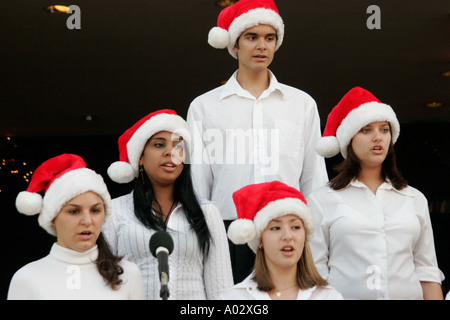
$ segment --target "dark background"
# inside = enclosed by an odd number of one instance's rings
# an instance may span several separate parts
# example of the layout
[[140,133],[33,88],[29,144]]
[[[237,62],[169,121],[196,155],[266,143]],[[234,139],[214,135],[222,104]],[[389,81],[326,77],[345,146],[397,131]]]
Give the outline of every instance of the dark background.
[[[215,25],[220,9],[213,0],[154,0],[150,1],[126,0],[78,0],[54,3],[43,0],[5,0],[0,2],[0,199],[1,213],[6,220],[2,226],[1,239],[5,253],[1,263],[0,298],[5,298],[11,276],[20,267],[47,254],[54,239],[38,226],[36,217],[27,217],[17,213],[14,206],[15,196],[27,186],[24,176],[50,157],[63,153],[77,153],[85,159],[89,167],[103,175],[113,197],[126,193],[131,188],[113,183],[106,175],[107,166],[118,158],[117,137],[127,128],[146,114],[161,108],[172,108],[185,118],[190,102],[197,96],[219,85],[220,81],[228,79],[238,65],[225,50],[212,49],[206,42],[208,31]],[[401,124],[400,137],[396,145],[399,166],[410,184],[423,192],[429,201],[439,265],[446,276],[450,274],[448,231],[450,227],[450,145],[448,141],[450,92],[450,77],[442,75],[450,69],[450,18],[448,0],[374,1],[370,0],[277,0],[277,5],[286,25],[284,43],[277,52],[271,68],[280,82],[300,88],[310,94],[317,102],[323,126],[330,110],[348,90],[357,85],[366,88],[381,100],[394,108]],[[52,4],[78,5],[81,10],[81,30],[69,30],[66,26],[67,14],[50,14],[43,9]],[[381,30],[369,30],[366,25],[368,5],[378,5],[381,11]],[[426,108],[425,104],[433,101],[444,102],[441,108]],[[341,160],[338,156],[326,162],[331,175],[331,167]],[[444,291],[449,290],[445,280]]]

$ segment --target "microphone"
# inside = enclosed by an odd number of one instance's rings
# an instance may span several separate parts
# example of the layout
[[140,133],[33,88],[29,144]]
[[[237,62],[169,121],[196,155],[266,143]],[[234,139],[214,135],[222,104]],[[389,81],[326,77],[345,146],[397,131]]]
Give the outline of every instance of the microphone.
[[150,250],[153,256],[158,259],[158,267],[160,282],[161,283],[160,296],[163,300],[167,300],[169,296],[168,282],[169,280],[169,273],[168,256],[172,253],[174,246],[173,240],[169,233],[165,231],[157,231],[151,236],[149,243]]

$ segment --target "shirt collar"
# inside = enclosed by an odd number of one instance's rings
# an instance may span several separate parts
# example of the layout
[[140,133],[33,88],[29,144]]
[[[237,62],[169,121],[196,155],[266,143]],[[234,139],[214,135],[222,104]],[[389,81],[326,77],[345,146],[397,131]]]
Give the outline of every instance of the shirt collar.
[[[220,100],[232,95],[237,95],[246,98],[258,100],[246,90],[242,88],[236,78],[238,70],[236,70],[223,87],[223,89],[219,97]],[[270,81],[269,86],[261,95],[258,99],[264,98],[268,96],[275,91],[279,91],[281,95],[284,99],[284,94],[280,84],[273,73],[269,70]]]
[[58,260],[71,264],[76,265],[82,265],[94,263],[97,259],[98,255],[98,250],[97,245],[90,249],[84,252],[80,252],[66,248],[61,246],[56,243],[54,243],[49,254]]
[[[246,279],[239,283],[235,285],[235,288],[241,288],[246,289],[248,293],[252,295],[256,300],[270,299],[269,293],[258,290],[257,284],[253,279],[255,275],[255,271],[253,271]],[[297,300],[308,300],[311,296],[313,292],[318,288],[316,286],[306,289],[299,289],[297,297]],[[332,287],[326,286],[330,288]]]
[[[389,179],[388,180],[379,186],[378,190],[392,190],[400,194],[407,196],[414,197],[415,195],[411,192],[410,188],[404,188],[400,190],[396,189],[391,183]],[[356,178],[350,182],[349,186],[357,187],[358,188],[367,188],[367,186]]]

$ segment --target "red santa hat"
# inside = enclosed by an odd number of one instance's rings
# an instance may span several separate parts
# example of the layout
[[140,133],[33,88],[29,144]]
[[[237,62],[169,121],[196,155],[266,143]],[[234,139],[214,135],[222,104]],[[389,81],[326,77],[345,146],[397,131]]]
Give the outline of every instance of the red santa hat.
[[316,144],[316,150],[319,155],[326,157],[332,157],[340,152],[345,159],[347,156],[347,148],[353,137],[361,128],[372,122],[389,121],[391,129],[392,140],[394,144],[398,138],[400,131],[400,125],[393,109],[388,105],[381,102],[370,92],[360,87],[355,87],[348,92],[332,110],[328,116],[326,125],[322,136]]
[[[110,213],[111,207],[111,198],[103,179],[102,176],[90,169],[86,168],[86,162],[80,157],[73,154],[62,154],[62,155],[52,158],[44,162],[35,170],[27,190],[19,193],[16,199],[16,207],[19,212],[29,216],[39,214],[38,221],[41,227],[51,234],[56,236],[56,230],[52,225],[52,221],[59,213],[62,207],[70,200],[79,195],[89,191],[95,192],[103,199],[107,217]],[[45,192],[43,198],[39,192]]]
[[246,30],[260,24],[264,24],[272,26],[277,32],[277,40],[276,51],[281,46],[284,36],[284,23],[273,0],[241,0],[236,3],[223,9],[220,13],[217,22],[217,26],[211,29],[208,36],[208,43],[213,47],[219,49],[228,48],[229,53],[235,58],[238,58],[233,49],[238,38]]
[[264,183],[248,185],[233,193],[233,198],[237,211],[238,219],[231,223],[228,229],[228,236],[231,241],[236,244],[242,244],[247,243],[254,252],[256,252],[260,243],[261,235],[271,220],[286,215],[291,214],[296,215],[302,219],[306,232],[306,239],[309,240],[314,232],[313,219],[310,209],[307,207],[305,198],[298,190],[278,181],[274,181]]
[[117,183],[128,183],[138,177],[139,171],[139,160],[144,150],[147,141],[155,134],[161,131],[168,131],[176,134],[182,137],[186,147],[191,151],[191,142],[190,135],[186,121],[173,110],[163,109],[151,113],[141,119],[121,135],[118,140],[119,152],[119,160],[111,164],[107,171],[110,178]]

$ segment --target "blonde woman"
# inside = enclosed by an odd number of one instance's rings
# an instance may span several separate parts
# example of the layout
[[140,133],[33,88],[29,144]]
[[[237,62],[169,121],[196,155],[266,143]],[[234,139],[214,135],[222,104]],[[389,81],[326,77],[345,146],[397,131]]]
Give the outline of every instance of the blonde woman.
[[305,300],[342,299],[341,294],[331,287],[320,275],[316,269],[309,247],[308,242],[313,232],[313,219],[303,196],[299,191],[280,182],[274,181],[272,182],[250,185],[235,192],[233,196],[239,218],[229,226],[228,237],[235,243],[240,244],[247,243],[256,254],[254,270],[245,280],[226,291],[220,298],[224,299],[267,300]]

